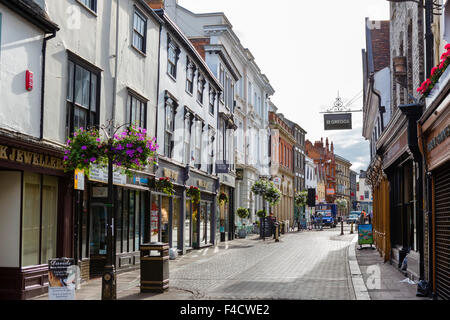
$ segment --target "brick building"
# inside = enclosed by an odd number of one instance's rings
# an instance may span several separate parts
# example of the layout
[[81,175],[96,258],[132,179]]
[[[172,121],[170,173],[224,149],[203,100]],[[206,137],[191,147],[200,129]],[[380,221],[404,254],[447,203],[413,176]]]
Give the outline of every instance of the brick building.
[[269,124],[271,131],[271,172],[272,180],[282,193],[282,197],[280,203],[273,208],[273,212],[279,221],[289,221],[289,225],[292,225],[294,221],[294,164],[293,149],[296,142],[293,131],[289,126],[283,115],[276,113],[276,107],[270,102],[271,111],[269,114]]
[[308,139],[306,142],[305,148],[307,156],[314,160],[314,162],[319,168],[323,168],[325,172],[325,185],[326,193],[325,197],[326,203],[333,203],[336,199],[336,165],[334,153],[334,146],[332,141],[331,146],[327,137],[326,139],[326,144],[323,143],[323,138],[321,138],[321,141],[316,141],[313,145]]

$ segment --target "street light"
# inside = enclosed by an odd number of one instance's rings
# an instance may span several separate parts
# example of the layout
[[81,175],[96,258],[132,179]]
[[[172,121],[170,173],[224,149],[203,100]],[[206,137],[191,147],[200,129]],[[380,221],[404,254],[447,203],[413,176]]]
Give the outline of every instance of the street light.
[[119,126],[114,126],[113,121],[108,119],[108,124],[100,127],[103,131],[108,139],[107,149],[108,163],[108,199],[105,205],[107,208],[107,228],[106,232],[107,242],[107,259],[102,278],[102,300],[117,300],[117,284],[116,273],[113,254],[113,241],[114,233],[113,226],[114,204],[113,181],[113,155],[111,151],[113,146],[114,136],[122,127],[129,126],[131,124],[126,124]]

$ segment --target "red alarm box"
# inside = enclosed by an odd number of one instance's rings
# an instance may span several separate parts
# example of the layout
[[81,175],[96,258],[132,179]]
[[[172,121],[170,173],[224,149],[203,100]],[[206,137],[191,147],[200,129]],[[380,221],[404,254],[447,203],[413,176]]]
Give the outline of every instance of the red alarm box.
[[32,72],[28,70],[26,72],[26,90],[28,91],[32,91],[33,89],[33,72]]

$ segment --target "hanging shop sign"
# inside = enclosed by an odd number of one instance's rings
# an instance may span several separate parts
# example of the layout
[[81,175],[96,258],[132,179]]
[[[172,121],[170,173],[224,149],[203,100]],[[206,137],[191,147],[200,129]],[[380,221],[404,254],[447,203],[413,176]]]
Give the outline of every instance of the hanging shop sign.
[[34,152],[30,152],[19,149],[6,146],[0,145],[0,160],[7,160],[23,164],[30,165],[38,167],[59,170],[64,170],[63,162],[62,159]]
[[237,168],[236,171],[236,180],[238,181],[242,181],[244,177],[244,169],[240,168]]
[[335,189],[326,189],[326,194],[329,195],[335,195]]
[[[92,165],[91,168],[89,176],[89,180],[92,181],[100,182],[104,183],[108,183],[108,172],[107,168],[103,168],[98,166]],[[127,181],[127,176],[123,174],[121,174],[119,170],[114,170],[113,173],[113,183],[116,185],[126,185]]]
[[325,114],[324,117],[325,130],[327,131],[332,130],[351,130],[352,128],[352,114],[350,113],[338,113],[334,114]]
[[229,165],[224,163],[216,163],[216,174],[228,174],[230,170],[229,169]]
[[61,258],[57,259],[53,259],[49,260],[48,265],[48,272],[49,286],[48,288],[49,300],[75,300],[75,294],[76,282],[78,279],[77,268],[74,264],[74,260],[69,258]]

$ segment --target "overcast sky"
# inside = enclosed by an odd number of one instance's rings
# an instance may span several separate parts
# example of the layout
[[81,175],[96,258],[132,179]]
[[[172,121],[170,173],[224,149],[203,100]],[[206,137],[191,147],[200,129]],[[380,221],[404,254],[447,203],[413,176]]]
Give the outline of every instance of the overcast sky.
[[[224,12],[233,26],[234,31],[240,39],[243,46],[249,48],[262,72],[267,75],[276,92],[272,100],[282,113],[289,119],[296,122],[308,132],[307,139],[313,142],[328,137],[335,143],[335,153],[353,162],[352,170],[367,169],[370,160],[369,144],[362,136],[362,113],[353,113],[353,131],[324,131],[323,111],[332,106],[339,92],[344,103],[362,95],[362,62],[361,51],[365,46],[365,16],[375,20],[389,20],[389,3],[384,0],[275,0],[179,0],[179,4],[195,13],[214,12]],[[363,101],[361,97],[350,106],[354,110],[361,110]]]

